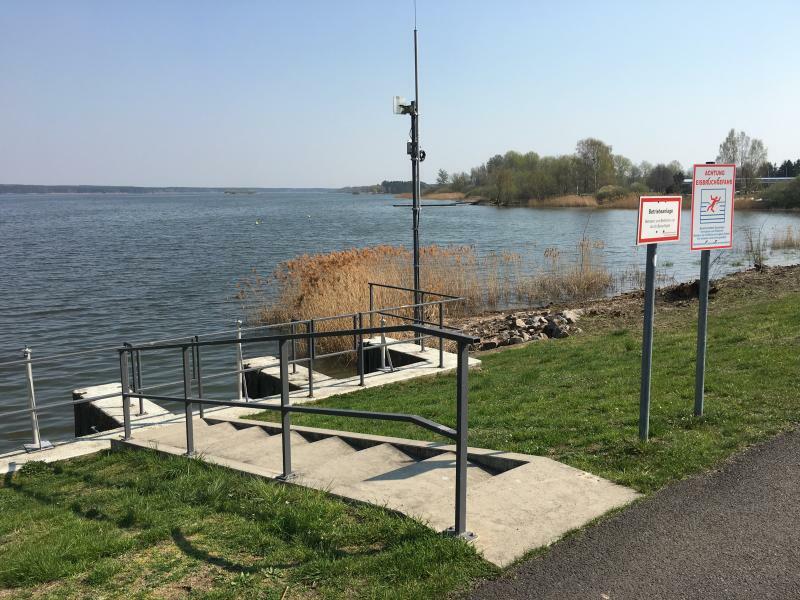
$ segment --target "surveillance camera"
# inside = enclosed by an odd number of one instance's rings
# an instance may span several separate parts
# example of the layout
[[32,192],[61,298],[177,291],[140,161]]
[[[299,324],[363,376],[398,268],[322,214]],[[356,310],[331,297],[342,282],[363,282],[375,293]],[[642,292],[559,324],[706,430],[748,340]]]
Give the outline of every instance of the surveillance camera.
[[412,103],[403,98],[399,96],[394,96],[393,103],[393,110],[394,114],[407,114],[411,112]]

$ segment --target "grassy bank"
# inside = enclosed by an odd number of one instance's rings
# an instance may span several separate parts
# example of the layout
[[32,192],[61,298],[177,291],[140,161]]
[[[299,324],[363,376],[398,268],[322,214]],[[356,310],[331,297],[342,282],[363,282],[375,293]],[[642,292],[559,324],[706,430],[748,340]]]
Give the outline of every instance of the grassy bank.
[[[416,522],[375,507],[351,505],[320,492],[257,479],[192,460],[140,451],[99,454],[50,465],[34,462],[0,484],[0,598],[346,598],[441,598],[495,572],[465,543],[439,536]],[[706,417],[692,418],[696,301],[658,299],[657,311],[650,443],[637,442],[641,299],[631,295],[588,306],[581,335],[484,354],[482,370],[470,373],[470,445],[548,456],[649,493],[674,480],[709,468],[744,447],[795,425],[800,414],[800,400],[796,377],[800,364],[800,267],[745,272],[720,281],[710,309]],[[416,413],[451,425],[454,420],[454,378],[446,375],[327,399],[321,405]],[[427,439],[424,431],[400,424],[296,415],[293,423]]]
[[375,507],[350,505],[316,491],[249,477],[195,461],[143,451],[104,453],[50,465],[32,462],[0,486],[0,598],[257,598],[281,600],[311,598],[436,598],[494,570],[465,543],[438,535],[416,522]]
[[[547,456],[648,493],[679,478],[708,468],[737,450],[793,425],[800,415],[798,386],[800,323],[800,268],[773,269],[760,273],[750,271],[723,280],[710,304],[706,415],[700,419],[692,417],[697,302],[658,302],[656,323],[650,444],[639,444],[637,434],[641,336],[641,299],[609,301],[594,308],[599,313],[580,321],[585,333],[563,340],[533,343],[482,356],[483,368],[470,374],[470,445]],[[321,405],[392,412],[411,412],[447,424],[454,424],[454,379],[450,375],[367,390],[322,401]],[[294,423],[430,440],[429,433],[409,425],[305,415],[293,417]]]

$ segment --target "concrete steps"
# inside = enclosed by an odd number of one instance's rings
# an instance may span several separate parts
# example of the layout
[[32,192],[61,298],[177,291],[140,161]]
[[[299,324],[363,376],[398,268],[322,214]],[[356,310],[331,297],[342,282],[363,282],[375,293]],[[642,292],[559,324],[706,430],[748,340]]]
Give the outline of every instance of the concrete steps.
[[378,444],[369,448],[352,453],[348,456],[327,461],[319,465],[298,469],[299,473],[306,479],[317,481],[331,488],[338,488],[374,477],[389,471],[406,467],[415,463],[413,458],[390,444]]
[[[504,567],[531,549],[552,543],[568,531],[580,527],[608,511],[631,502],[638,496],[634,491],[544,457],[470,448],[467,466],[467,527],[478,535],[475,544],[487,560]],[[357,500],[383,506],[421,519],[434,529],[443,530],[453,525],[454,515],[456,458],[453,447],[440,444],[294,426],[291,432],[292,466],[296,483]],[[275,478],[282,473],[282,441],[279,425],[236,419],[210,418],[208,422],[196,417],[193,423],[196,452],[206,460],[247,472]],[[151,447],[174,454],[186,450],[185,423],[179,423],[137,429],[129,445]]]
[[[331,492],[376,504],[384,503],[391,508],[410,515],[427,518],[427,507],[441,503],[447,504],[454,498],[455,490],[456,463],[454,454],[447,453],[420,461],[414,461],[394,469],[390,469],[359,481],[346,484],[337,481],[331,488]],[[476,464],[468,462],[467,469],[468,489],[493,478],[491,473]],[[453,520],[451,509],[449,519]],[[453,524],[450,523],[441,529]]]
[[217,454],[224,455],[229,458],[239,460],[244,460],[253,455],[253,447],[261,444],[272,436],[260,427],[249,427],[235,431],[235,439],[227,436],[217,441],[207,445],[203,448],[203,452],[207,454]]

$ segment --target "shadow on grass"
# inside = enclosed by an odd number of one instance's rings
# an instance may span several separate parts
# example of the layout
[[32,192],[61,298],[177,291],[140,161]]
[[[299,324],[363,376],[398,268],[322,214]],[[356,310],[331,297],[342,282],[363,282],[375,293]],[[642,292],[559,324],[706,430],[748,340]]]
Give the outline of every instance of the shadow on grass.
[[[171,536],[174,543],[185,555],[194,559],[217,567],[232,573],[244,573],[253,574],[258,572],[263,569],[263,566],[247,566],[236,563],[219,556],[215,556],[204,550],[197,547],[185,536],[180,528],[173,528],[171,531]],[[296,563],[288,563],[286,564],[271,564],[270,567],[280,569],[286,569],[298,567]]]

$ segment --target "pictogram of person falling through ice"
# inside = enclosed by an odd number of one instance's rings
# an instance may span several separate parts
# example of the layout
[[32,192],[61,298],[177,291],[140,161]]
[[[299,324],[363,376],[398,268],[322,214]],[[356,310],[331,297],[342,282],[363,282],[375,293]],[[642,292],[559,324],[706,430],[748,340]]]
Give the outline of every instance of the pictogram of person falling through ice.
[[715,212],[716,207],[720,200],[721,196],[711,196],[709,205],[707,207],[707,212]]

